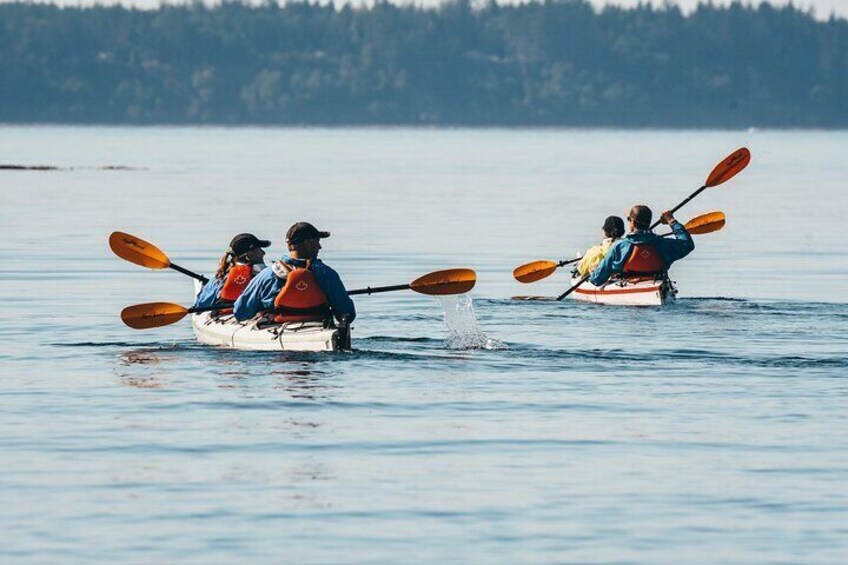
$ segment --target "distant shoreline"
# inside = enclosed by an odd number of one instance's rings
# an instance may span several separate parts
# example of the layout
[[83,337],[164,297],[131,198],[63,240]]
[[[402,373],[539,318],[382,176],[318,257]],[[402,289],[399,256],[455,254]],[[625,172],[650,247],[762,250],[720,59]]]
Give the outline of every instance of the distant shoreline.
[[[128,123],[0,122],[0,129],[7,128],[35,129],[40,128],[76,129],[84,128],[99,129],[232,129],[281,130],[350,131],[361,130],[388,131],[396,130],[471,131],[533,131],[612,132],[652,132],[669,133],[702,132],[709,133],[734,132],[738,133],[811,132],[835,133],[848,131],[848,127],[711,127],[674,127],[652,126],[639,127],[619,126],[524,125],[505,126],[501,125],[459,125],[441,124],[437,125],[417,124],[340,124],[336,125],[316,124],[270,124],[236,123],[219,124],[213,123],[194,124],[190,123],[154,123],[142,124]],[[7,165],[0,165],[1,169]]]
[[176,126],[401,127],[683,129],[711,130],[761,128],[835,130],[848,128],[848,19],[818,20],[808,11],[789,6],[732,4],[725,6],[702,4],[686,14],[676,5],[596,8],[584,0],[472,5],[471,0],[456,0],[431,8],[381,3],[365,6],[269,2],[257,5],[239,3],[167,5],[153,11],[101,6],[67,8],[29,3],[0,4],[4,32],[0,37],[4,79],[0,84],[0,122],[21,124],[162,125]]

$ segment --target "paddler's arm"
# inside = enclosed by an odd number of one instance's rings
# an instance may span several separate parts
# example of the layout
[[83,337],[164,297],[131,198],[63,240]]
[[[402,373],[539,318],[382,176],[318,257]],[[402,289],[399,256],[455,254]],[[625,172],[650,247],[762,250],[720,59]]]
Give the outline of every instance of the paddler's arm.
[[313,264],[312,270],[316,277],[318,283],[325,295],[335,318],[340,321],[345,314],[351,323],[356,317],[356,313],[355,306],[337,272],[322,262],[316,261]]
[[598,265],[603,255],[603,249],[601,245],[596,245],[587,250],[578,264],[577,269],[578,273],[582,276],[588,273]]
[[233,314],[236,319],[240,321],[248,320],[252,318],[261,311],[272,309],[275,297],[282,285],[277,279],[273,269],[263,269],[257,276],[252,279],[241,295],[235,302],[233,306]]
[[589,278],[589,282],[596,286],[600,286],[609,280],[612,274],[620,272],[624,262],[623,258],[625,251],[629,253],[630,245],[626,240],[617,240],[610,248],[606,255],[592,272]]
[[218,294],[220,290],[222,281],[219,280],[213,276],[206,284],[204,284],[194,303],[193,307],[203,307],[210,306],[216,303],[218,299]]
[[691,253],[695,246],[694,241],[685,226],[676,220],[670,212],[666,211],[661,216],[662,223],[669,225],[672,230],[673,238],[660,238],[661,253],[666,261],[669,265],[675,261],[681,259]]

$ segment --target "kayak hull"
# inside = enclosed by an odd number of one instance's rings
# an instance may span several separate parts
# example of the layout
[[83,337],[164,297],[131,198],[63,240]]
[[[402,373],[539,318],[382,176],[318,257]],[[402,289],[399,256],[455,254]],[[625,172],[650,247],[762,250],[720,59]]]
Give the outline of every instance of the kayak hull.
[[292,322],[284,324],[263,324],[255,319],[240,323],[231,316],[213,316],[208,313],[201,313],[192,315],[192,324],[198,341],[203,344],[241,350],[262,351],[304,351],[308,352],[337,351],[347,348],[344,340],[338,327],[325,328],[323,322]]
[[[575,300],[599,304],[630,306],[660,306],[675,302],[677,291],[672,281],[665,277],[659,280],[654,278],[630,280],[625,279],[610,281],[600,287],[596,287],[587,281],[568,296]],[[581,277],[573,277],[572,285],[577,284]]]
[[[325,326],[324,322],[291,322],[280,324],[270,323],[256,319],[240,322],[231,315],[220,315],[204,312],[191,315],[192,326],[198,341],[202,344],[240,350],[257,351],[283,351],[330,352],[350,349],[350,327]],[[200,284],[196,283],[194,291],[199,292]]]

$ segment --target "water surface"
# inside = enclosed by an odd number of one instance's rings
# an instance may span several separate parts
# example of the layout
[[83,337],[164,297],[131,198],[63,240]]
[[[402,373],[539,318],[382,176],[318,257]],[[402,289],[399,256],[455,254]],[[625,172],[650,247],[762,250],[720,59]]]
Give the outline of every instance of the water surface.
[[[843,296],[848,256],[839,244],[845,223],[848,134],[835,132],[700,132],[540,130],[104,128],[1,127],[1,163],[58,166],[57,172],[0,172],[0,361],[3,369],[0,402],[1,559],[10,562],[230,562],[238,560],[297,562],[618,562],[839,563],[848,558],[848,418],[845,413],[848,306]],[[428,271],[451,267],[475,267],[481,279],[472,294],[479,328],[501,348],[465,350],[448,336],[439,301],[409,292],[359,298],[353,353],[335,355],[243,353],[198,346],[187,322],[141,333],[122,326],[117,314],[125,305],[156,300],[190,303],[191,281],[178,273],[146,271],[112,257],[105,240],[115,228],[152,240],[182,266],[209,273],[233,234],[248,230],[273,241],[278,256],[287,225],[303,218],[333,232],[321,253],[351,288],[404,283]],[[568,257],[596,242],[604,217],[639,203],[669,209],[698,187],[718,160],[743,144],[754,154],[750,168],[726,184],[706,191],[678,214],[682,220],[715,209],[728,214],[725,230],[697,238],[695,252],[672,271],[681,293],[678,305],[662,309],[607,308],[575,303],[513,301],[516,294],[555,295],[568,286],[567,272],[528,287],[511,280],[512,267],[532,259]]]

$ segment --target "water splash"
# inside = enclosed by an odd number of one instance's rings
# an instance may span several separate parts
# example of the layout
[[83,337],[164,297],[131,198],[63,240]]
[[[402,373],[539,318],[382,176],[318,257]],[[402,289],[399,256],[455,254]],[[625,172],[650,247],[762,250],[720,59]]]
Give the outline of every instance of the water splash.
[[506,344],[496,339],[488,337],[480,328],[475,314],[471,297],[466,294],[442,296],[437,297],[443,311],[445,323],[448,329],[448,333],[445,339],[446,348],[463,350],[478,349],[509,349]]

